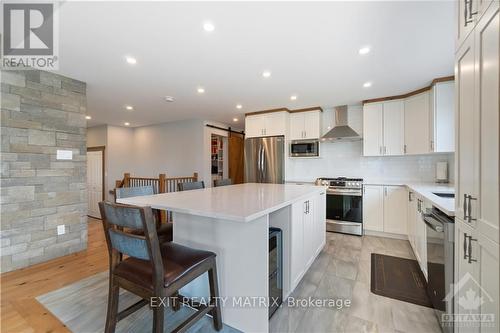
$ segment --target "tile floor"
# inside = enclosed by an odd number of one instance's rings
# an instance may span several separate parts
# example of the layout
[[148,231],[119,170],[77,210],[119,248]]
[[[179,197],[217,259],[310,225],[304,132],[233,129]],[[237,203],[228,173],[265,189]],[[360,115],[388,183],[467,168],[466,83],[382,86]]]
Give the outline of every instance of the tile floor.
[[359,237],[332,233],[327,233],[327,244],[297,287],[292,296],[299,298],[306,298],[311,297],[319,299],[332,298],[342,298],[351,300],[351,305],[342,309],[327,307],[291,307],[284,304],[271,319],[269,332],[408,332],[416,332],[421,333],[442,332],[432,309],[425,307],[373,294],[370,290],[370,279],[371,253],[377,253],[415,259],[409,241],[370,236]]

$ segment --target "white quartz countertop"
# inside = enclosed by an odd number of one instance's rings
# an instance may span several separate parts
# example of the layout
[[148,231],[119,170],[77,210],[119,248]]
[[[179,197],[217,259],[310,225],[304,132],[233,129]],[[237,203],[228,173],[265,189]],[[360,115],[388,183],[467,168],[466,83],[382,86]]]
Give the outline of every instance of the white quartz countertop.
[[314,194],[325,191],[326,187],[320,186],[284,184],[265,184],[248,183],[242,184],[209,188],[203,189],[159,194],[147,196],[134,197],[118,199],[117,202],[127,204],[143,206],[151,206],[152,208],[172,211],[205,217],[225,219],[240,222],[248,222],[277,210]]
[[391,180],[366,180],[363,185],[375,185],[398,186],[405,186],[407,187],[430,202],[434,206],[442,211],[449,216],[455,216],[455,202],[454,198],[446,198],[435,195],[434,192],[441,193],[455,193],[454,184],[442,184],[426,182],[405,181]]

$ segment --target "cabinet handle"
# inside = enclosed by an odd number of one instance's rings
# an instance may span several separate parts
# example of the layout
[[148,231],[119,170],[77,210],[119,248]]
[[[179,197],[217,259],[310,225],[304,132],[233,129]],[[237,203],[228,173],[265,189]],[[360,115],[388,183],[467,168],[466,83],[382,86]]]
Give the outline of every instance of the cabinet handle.
[[464,26],[466,27],[469,23],[473,23],[472,16],[478,14],[478,12],[472,12],[472,1],[474,0],[464,0]]
[[379,146],[379,154],[382,155],[382,146]]
[[478,240],[471,237],[473,236],[467,236],[469,237],[468,248],[468,263],[477,262],[477,260],[476,259],[472,259],[472,246],[471,242],[473,241],[477,241]]
[[463,202],[463,217],[464,221],[467,221],[467,198],[468,198],[467,194],[464,193]]
[[412,202],[412,192],[408,192],[408,201],[411,202]]
[[407,145],[405,144],[403,148],[404,154],[408,153],[407,152]]
[[386,146],[384,146],[383,149],[384,155],[386,155],[387,151]]
[[384,187],[384,195],[387,196],[387,187]]
[[473,200],[477,200],[477,198],[475,198],[470,195],[468,197],[468,209],[467,207],[468,213],[468,222],[470,223],[477,220],[476,218],[472,218],[472,206],[471,201]]
[[467,240],[468,236],[467,233],[464,233],[463,252],[464,250],[464,258],[463,258],[464,260],[467,259]]
[[431,140],[430,145],[431,148],[430,148],[433,153],[434,150],[434,142],[435,141]]

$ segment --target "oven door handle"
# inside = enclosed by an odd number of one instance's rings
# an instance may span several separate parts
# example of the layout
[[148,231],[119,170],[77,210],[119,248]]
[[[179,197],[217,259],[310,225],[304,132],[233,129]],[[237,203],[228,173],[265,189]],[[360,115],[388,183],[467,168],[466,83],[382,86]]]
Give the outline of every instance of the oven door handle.
[[328,220],[327,218],[327,222],[328,222],[340,225],[354,226],[358,226],[363,223],[359,222],[345,221],[333,220]]
[[326,193],[328,194],[326,195],[338,195],[355,196],[362,196],[362,191],[360,190],[361,191],[344,192],[340,191],[330,190],[327,189]]

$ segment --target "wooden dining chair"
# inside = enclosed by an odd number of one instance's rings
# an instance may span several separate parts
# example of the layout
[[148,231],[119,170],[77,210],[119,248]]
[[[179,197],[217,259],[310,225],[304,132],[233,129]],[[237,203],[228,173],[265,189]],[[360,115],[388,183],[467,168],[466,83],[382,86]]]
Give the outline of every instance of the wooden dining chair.
[[[161,223],[161,211],[154,208],[153,212],[156,224],[158,236],[160,243],[169,242],[173,240],[173,223]],[[137,187],[124,187],[115,189],[115,195],[116,199],[132,197],[138,196],[155,195],[153,186],[139,186]],[[141,230],[134,231],[134,233],[139,235],[143,234]]]
[[214,182],[214,187],[225,186],[232,185],[233,183],[231,179],[229,178],[227,179],[215,179]]
[[205,186],[204,181],[198,181],[194,182],[184,182],[178,183],[178,191],[185,191],[190,190],[201,189],[205,188]]
[[[184,332],[197,321],[209,313],[212,315],[214,328],[218,331],[223,328],[220,307],[217,301],[219,295],[216,264],[216,254],[212,252],[194,249],[171,242],[160,244],[156,233],[152,211],[151,207],[139,207],[106,202],[99,203],[109,255],[109,287],[108,304],[105,328],[106,333],[114,332],[118,321],[124,318],[147,304],[151,304],[151,297],[167,297],[174,300],[174,311],[179,308],[178,298],[180,289],[207,271],[210,293],[210,301],[204,304],[189,304],[197,310],[172,332]],[[118,313],[119,293],[120,287],[140,296],[142,300]],[[165,306],[152,307],[153,315],[153,333],[163,333]],[[144,230],[144,236],[140,236],[123,231],[129,229]],[[129,257],[123,260],[123,254]]]

